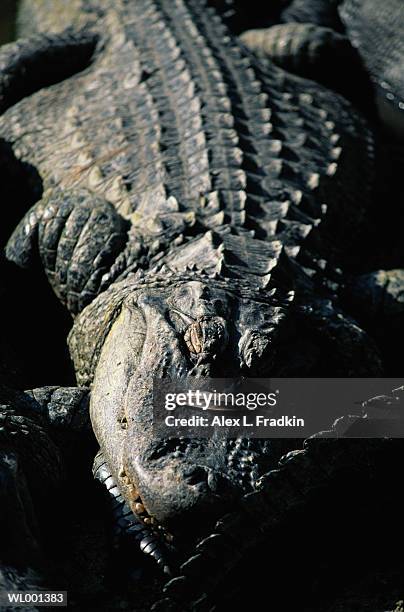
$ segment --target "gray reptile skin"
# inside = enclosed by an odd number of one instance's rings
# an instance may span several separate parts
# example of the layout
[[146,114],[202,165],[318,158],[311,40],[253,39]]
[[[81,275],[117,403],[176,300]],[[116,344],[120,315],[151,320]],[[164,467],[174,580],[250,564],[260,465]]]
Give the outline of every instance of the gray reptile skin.
[[321,26],[330,27],[337,30],[341,28],[341,24],[338,13],[338,7],[344,0],[293,0],[281,11],[281,20],[286,23],[311,23]]
[[377,102],[380,114],[393,133],[402,140],[404,136],[404,84],[403,65],[404,39],[403,35],[404,25],[404,4],[399,0],[389,0],[383,4],[376,0],[346,0],[340,7],[341,17],[348,35],[362,57],[365,65],[372,78],[377,96]]
[[[352,45],[348,37],[330,28],[310,23],[288,22],[267,28],[248,30],[241,35],[241,39],[246,46],[259,56],[260,60],[267,58],[282,68],[305,78],[311,79],[332,89],[343,95],[368,115],[373,103],[373,97],[369,77],[363,69],[362,63],[359,53]],[[353,76],[349,80],[346,75],[348,71]]]
[[38,521],[38,504],[48,495],[54,495],[60,485],[62,478],[62,462],[59,450],[49,435],[47,417],[44,410],[27,394],[0,387],[0,521],[3,526],[1,556],[2,563],[20,566],[37,565],[42,559],[40,532]]
[[[0,506],[1,548],[0,587],[2,591],[13,590],[37,590],[43,587],[42,581],[48,570],[44,544],[45,535],[57,506],[54,501],[59,499],[59,503],[66,504],[66,496],[63,487],[66,483],[65,461],[72,454],[70,446],[76,444],[79,439],[77,433],[89,430],[88,407],[88,393],[87,389],[52,387],[45,387],[22,392],[0,385]],[[1,609],[7,610],[13,608],[1,605]]]
[[[156,440],[152,432],[152,390],[154,377],[303,375],[374,376],[382,371],[377,351],[369,336],[339,307],[340,263],[349,264],[349,254],[372,197],[375,146],[370,128],[349,102],[317,84],[292,75],[272,64],[263,66],[226,29],[219,17],[202,0],[76,1],[60,13],[42,1],[30,2],[37,34],[0,50],[0,137],[10,144],[16,158],[38,170],[44,195],[21,222],[7,245],[7,258],[26,268],[39,259],[55,292],[75,318],[69,342],[79,384],[91,388],[91,422],[113,480],[128,506],[136,513],[139,505],[167,531],[187,533],[201,516],[215,520],[236,503],[241,511],[222,523],[224,531],[247,533],[245,550],[257,543],[258,533],[242,523],[249,512],[253,518],[266,512],[268,528],[277,522],[282,508],[302,503],[299,494],[282,475],[286,468],[265,477],[284,453],[297,447],[268,441]],[[342,460],[367,462],[367,452],[323,443],[324,465],[317,480],[315,443],[290,458],[291,469],[304,469],[317,486]],[[265,498],[284,500],[271,515]],[[211,543],[198,552],[205,568]],[[196,573],[198,559],[182,571]],[[241,469],[247,457],[252,458],[250,467]]]
[[[358,94],[362,91],[363,100],[372,98],[368,84],[373,83],[376,104],[381,118],[394,136],[402,140],[404,136],[404,82],[402,66],[403,50],[404,6],[401,0],[387,0],[383,2],[376,0],[293,0],[280,13],[279,20],[283,23],[277,27],[248,32],[245,42],[255,50],[266,53],[277,63],[290,70],[308,78],[314,78],[360,103]],[[330,72],[334,74],[335,81],[330,80]],[[360,63],[366,71],[360,70]],[[327,38],[330,44],[324,44]]]

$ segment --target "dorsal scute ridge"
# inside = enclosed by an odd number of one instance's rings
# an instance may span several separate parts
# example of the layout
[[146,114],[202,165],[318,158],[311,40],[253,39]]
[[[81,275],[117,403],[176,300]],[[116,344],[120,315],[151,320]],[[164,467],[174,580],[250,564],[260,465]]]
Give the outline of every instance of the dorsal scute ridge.
[[224,278],[239,278],[247,280],[254,287],[268,287],[271,277],[271,271],[277,264],[283,247],[279,240],[263,241],[253,237],[253,232],[246,230],[234,233],[230,225],[221,227],[217,231],[211,230],[171,250],[164,258],[164,263],[170,268],[177,271],[184,271],[195,264],[197,269],[213,275],[217,274]]
[[[230,91],[237,94],[233,108],[244,154],[244,163],[264,172],[261,178],[258,173],[247,171],[247,199],[244,222],[254,224],[254,216],[249,205],[250,187],[253,186],[254,196],[260,198],[270,209],[270,202],[274,199],[273,179],[283,181],[284,199],[289,199],[291,191],[304,187],[306,197],[300,199],[303,204],[302,211],[307,217],[314,217],[313,226],[317,226],[325,211],[324,202],[310,196],[323,180],[322,176],[335,172],[338,157],[335,142],[338,138],[334,124],[323,110],[317,107],[312,94],[281,87],[286,82],[280,71],[273,67],[274,74],[266,77],[250,55],[232,41],[231,37],[226,35],[226,26],[218,19],[211,19],[213,10],[206,7],[206,14],[200,9],[201,3],[189,2],[196,24],[204,30],[204,35],[212,40],[214,30],[217,40],[224,40],[225,53],[219,57],[223,71],[228,78]],[[311,147],[306,133],[317,133],[307,126],[315,120],[321,124],[320,147]],[[307,176],[302,176],[301,167],[308,167]],[[243,79],[241,84],[237,77],[238,67]],[[302,146],[296,148],[296,141],[299,137]],[[311,205],[304,211],[304,205],[311,200]],[[298,103],[304,105],[303,114]],[[272,139],[276,144],[270,146]],[[271,233],[275,230],[272,223]],[[212,48],[216,48],[213,40]]]

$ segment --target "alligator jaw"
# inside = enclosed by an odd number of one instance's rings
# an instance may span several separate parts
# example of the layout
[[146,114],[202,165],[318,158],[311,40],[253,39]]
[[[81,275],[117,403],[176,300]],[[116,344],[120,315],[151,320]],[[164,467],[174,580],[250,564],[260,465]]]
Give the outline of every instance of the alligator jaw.
[[[124,299],[119,312],[106,337],[96,369],[91,396],[91,418],[96,435],[112,473],[128,503],[140,503],[134,498],[140,495],[141,505],[147,513],[174,534],[178,531],[195,533],[195,524],[206,524],[209,517],[213,520],[228,510],[236,498],[252,488],[250,469],[245,470],[243,478],[238,467],[232,468],[232,457],[249,461],[251,450],[243,446],[232,447],[232,443],[217,436],[207,439],[160,439],[153,434],[153,386],[155,379],[175,379],[199,376],[234,376],[250,354],[256,352],[261,362],[267,347],[271,347],[271,331],[279,318],[279,309],[272,303],[245,301],[234,293],[226,291],[223,284],[192,281],[170,285],[135,288]],[[187,313],[186,320],[177,313]]]
[[149,514],[175,533],[180,526],[182,534],[187,531],[187,525],[192,530],[203,516],[212,515],[215,519],[236,496],[235,488],[225,475],[227,465],[226,446],[221,440],[158,438],[153,435],[152,417],[153,413],[152,395],[153,383],[151,374],[153,369],[140,367],[136,374],[129,382],[125,397],[125,408],[129,417],[128,426],[123,444],[123,469],[140,494],[144,506]]
[[[143,506],[153,516],[175,535],[180,529],[182,534],[192,532],[196,534],[195,525],[203,523],[207,524],[209,516],[213,520],[228,509],[237,496],[237,489],[221,470],[208,464],[225,465],[225,449],[216,448],[209,440],[183,440],[170,438],[160,441],[151,440],[143,446],[143,452],[136,454],[127,454],[128,462],[126,469],[132,477],[137,479],[137,488],[140,492]],[[128,437],[129,446],[132,437]]]
[[186,376],[195,367],[183,338],[183,331],[173,327],[171,320],[167,319],[161,301],[150,294],[128,302],[112,327],[104,346],[97,369],[92,392],[91,411],[93,426],[110,468],[124,495],[135,511],[138,502],[135,498],[140,495],[143,507],[149,514],[170,529],[175,523],[183,526],[184,518],[191,524],[197,515],[214,510],[216,517],[230,497],[224,493],[233,490],[227,480],[213,465],[220,465],[217,461],[209,465],[208,440],[198,445],[191,444],[188,449],[182,444],[182,453],[163,452],[162,441],[153,436],[153,382],[156,377],[171,377]]

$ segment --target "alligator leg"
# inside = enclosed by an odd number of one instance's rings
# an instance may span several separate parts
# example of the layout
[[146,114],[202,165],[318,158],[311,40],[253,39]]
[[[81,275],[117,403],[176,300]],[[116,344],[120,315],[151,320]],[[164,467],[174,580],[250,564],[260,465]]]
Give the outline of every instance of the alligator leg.
[[124,538],[136,543],[141,551],[155,560],[164,573],[171,574],[171,565],[170,552],[162,537],[151,525],[152,519],[144,515],[146,514],[139,498],[138,500],[134,499],[133,503],[137,513],[134,513],[125,500],[119,490],[104,458],[103,454],[100,450],[94,459],[93,472],[95,478],[107,489],[111,506],[113,521],[114,541],[114,545],[117,549]]
[[[263,29],[250,30],[243,33],[240,40],[261,59],[269,58],[277,65],[293,73],[320,83],[340,93],[368,112],[372,111],[369,100],[372,100],[372,87],[363,67],[359,54],[346,36],[326,27],[322,27],[311,23],[286,23]],[[349,71],[350,79],[346,78]]]
[[101,292],[118,273],[131,263],[131,257],[137,257],[141,245],[132,241],[130,255],[124,252],[125,245],[128,240],[128,223],[120,216],[109,202],[85,190],[49,193],[29,211],[17,227],[9,241],[6,250],[7,258],[22,267],[29,267],[39,255],[51,285],[62,302],[66,304],[72,314],[79,312]]
[[[170,244],[174,238],[180,237],[185,226],[194,223],[194,214],[174,211],[164,214],[165,237],[148,236],[148,242],[141,237],[138,227],[132,224],[131,219],[124,217],[108,200],[84,189],[50,190],[30,209],[14,231],[6,247],[6,257],[24,269],[30,267],[39,256],[49,281],[56,294],[74,316],[78,313],[123,273],[133,272],[154,255],[155,249]],[[160,223],[158,215],[144,220],[145,224]]]
[[78,33],[71,30],[67,30],[61,34],[39,35],[20,40],[3,46],[0,50],[0,114],[23,98],[42,88],[60,81],[85,68],[89,63],[97,42],[95,34],[88,31]]

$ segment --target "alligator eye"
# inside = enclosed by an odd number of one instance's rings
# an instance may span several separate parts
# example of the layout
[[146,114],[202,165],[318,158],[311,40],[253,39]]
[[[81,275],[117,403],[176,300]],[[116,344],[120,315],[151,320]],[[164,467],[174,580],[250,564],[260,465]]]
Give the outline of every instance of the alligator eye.
[[208,317],[206,316],[199,319],[188,326],[184,335],[184,339],[191,354],[198,354],[203,353],[212,357],[221,352],[226,346],[228,341],[228,337],[225,320],[220,317]]
[[191,324],[187,329],[184,335],[184,339],[191,353],[196,354],[202,352],[203,342],[203,335],[200,322],[198,321]]

